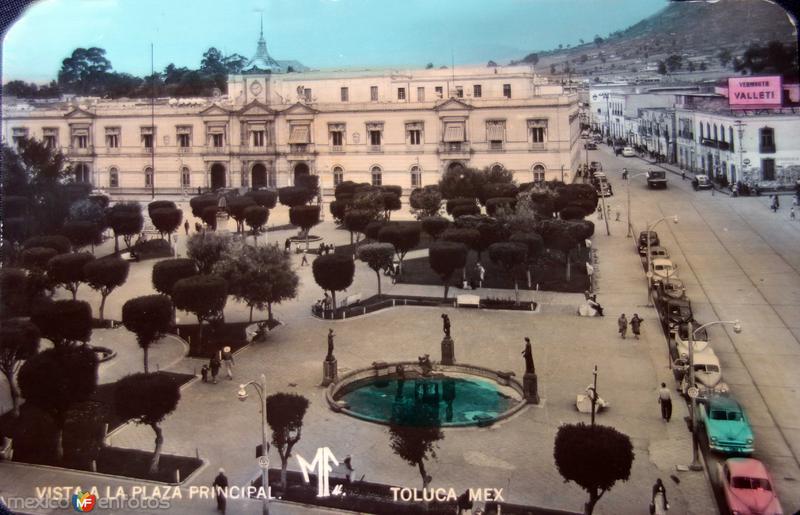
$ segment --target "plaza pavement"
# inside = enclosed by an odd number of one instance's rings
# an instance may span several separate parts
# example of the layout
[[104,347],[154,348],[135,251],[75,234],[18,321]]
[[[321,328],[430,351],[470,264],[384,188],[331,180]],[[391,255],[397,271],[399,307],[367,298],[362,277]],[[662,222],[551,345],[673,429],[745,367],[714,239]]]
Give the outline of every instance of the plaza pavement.
[[[583,295],[522,291],[521,296],[544,304],[539,313],[408,307],[395,308],[344,321],[322,321],[309,317],[309,307],[322,293],[307,267],[297,268],[302,278],[298,298],[275,308],[276,316],[286,324],[271,332],[267,341],[251,345],[236,354],[236,380],[213,385],[196,382],[183,389],[180,406],[163,424],[165,439],[164,452],[188,455],[197,453],[209,463],[183,486],[210,484],[218,467],[225,467],[232,484],[245,484],[259,473],[253,455],[260,431],[256,400],[236,401],[237,383],[267,374],[269,390],[302,393],[312,401],[296,453],[310,459],[317,447],[329,446],[338,458],[352,453],[357,477],[395,485],[420,487],[419,473],[390,452],[387,427],[356,420],[328,410],[320,384],[327,328],[336,330],[336,353],[341,373],[382,360],[413,360],[425,352],[436,358],[441,337],[440,312],[450,313],[458,361],[523,373],[523,336],[531,336],[543,403],[489,428],[446,429],[435,459],[426,464],[435,488],[502,487],[506,501],[581,512],[586,496],[578,486],[564,483],[553,463],[553,439],[560,423],[589,420],[574,409],[575,396],[591,382],[593,364],[599,367],[598,391],[612,406],[598,416],[598,423],[614,426],[632,438],[636,455],[630,481],[617,484],[597,505],[596,514],[644,513],[649,502],[650,487],[658,476],[666,481],[674,513],[714,513],[711,491],[702,473],[681,473],[679,486],[668,480],[676,465],[688,463],[691,457],[690,436],[681,420],[687,413],[685,407],[677,401],[672,423],[661,422],[656,396],[658,382],[671,380],[666,349],[653,309],[646,307],[646,289],[638,258],[629,241],[619,235],[623,222],[617,222],[611,237],[606,237],[598,223],[594,245],[599,249],[597,270],[599,299],[609,314],[604,318],[578,318],[574,313]],[[50,484],[131,485],[135,482],[4,462],[0,466],[0,495],[32,495],[34,486]],[[130,281],[112,294],[106,307],[107,317],[118,318],[125,299],[153,292],[148,278],[152,260],[132,264]],[[111,445],[151,450],[154,441],[151,429],[130,425],[110,436]],[[620,340],[616,333],[616,316],[636,312],[645,319],[642,340]],[[355,282],[347,292],[368,295],[377,291],[375,274],[358,262]],[[384,280],[384,292],[441,296],[441,286],[392,285]],[[214,513],[212,501],[183,499],[170,508],[175,513]],[[349,234],[326,223],[313,230],[330,242],[349,244]],[[260,503],[251,501],[232,501],[229,513],[259,513]],[[246,320],[248,309],[230,300],[226,312],[227,321]],[[129,348],[120,354],[136,372],[141,369],[140,350]],[[276,502],[272,513],[322,512]],[[195,371],[202,362],[186,358],[169,369],[179,371]],[[279,225],[289,219],[285,209],[275,209],[269,223]],[[481,290],[482,296],[513,296],[513,291]],[[78,297],[97,304],[92,291],[82,288]],[[268,234],[270,241],[281,241],[294,230]],[[179,236],[177,252],[183,254],[183,234]],[[298,470],[294,459],[289,467]]]

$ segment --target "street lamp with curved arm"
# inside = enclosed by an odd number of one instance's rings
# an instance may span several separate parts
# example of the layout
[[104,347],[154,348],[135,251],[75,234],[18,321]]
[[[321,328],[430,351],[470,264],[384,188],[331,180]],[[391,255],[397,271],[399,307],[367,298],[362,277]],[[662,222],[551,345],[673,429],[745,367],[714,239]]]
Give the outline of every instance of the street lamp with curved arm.
[[650,232],[661,222],[667,219],[672,219],[673,223],[677,224],[679,221],[677,214],[670,216],[665,216],[652,223],[647,226],[647,254],[646,258],[647,266],[647,270],[646,274],[648,281],[648,300],[651,298],[652,280],[653,273],[651,269],[651,243]]
[[642,176],[647,175],[647,172],[643,172],[636,174],[632,176],[628,175],[627,169],[624,168],[623,171],[624,179],[626,180],[627,202],[627,222],[628,228],[627,233],[627,237],[632,237],[631,210],[630,184],[630,180]]
[[734,332],[738,334],[742,332],[742,326],[739,320],[731,321],[715,321],[709,322],[689,331],[688,349],[689,361],[689,387],[693,389],[690,393],[691,403],[692,444],[693,450],[693,455],[692,462],[689,466],[689,470],[698,471],[704,470],[702,466],[699,462],[698,451],[697,422],[696,409],[697,411],[697,393],[695,381],[694,358],[694,339],[697,333],[709,326],[721,324],[732,325]]
[[244,384],[240,384],[237,394],[238,399],[243,402],[248,398],[247,387],[252,386],[256,391],[259,397],[260,404],[262,431],[262,444],[263,460],[259,459],[259,464],[262,469],[262,486],[264,490],[262,513],[264,515],[269,515],[269,509],[268,502],[270,497],[269,488],[269,481],[268,477],[269,467],[268,451],[269,449],[267,427],[267,394],[266,378],[265,374],[261,374],[259,381],[251,381]]

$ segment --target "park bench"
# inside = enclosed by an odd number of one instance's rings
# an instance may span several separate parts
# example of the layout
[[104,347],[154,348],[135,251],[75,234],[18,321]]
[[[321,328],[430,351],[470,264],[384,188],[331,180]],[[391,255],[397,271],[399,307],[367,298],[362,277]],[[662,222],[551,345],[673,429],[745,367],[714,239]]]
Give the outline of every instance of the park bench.
[[456,307],[480,307],[480,296],[471,294],[461,294],[456,296]]

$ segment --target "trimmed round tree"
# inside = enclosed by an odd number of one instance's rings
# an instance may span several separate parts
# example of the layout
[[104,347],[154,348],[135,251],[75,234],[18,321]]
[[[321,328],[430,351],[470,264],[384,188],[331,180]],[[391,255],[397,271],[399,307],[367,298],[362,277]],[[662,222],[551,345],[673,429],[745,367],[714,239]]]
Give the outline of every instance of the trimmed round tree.
[[28,315],[30,303],[31,303],[28,277],[26,273],[23,269],[2,267],[0,270],[0,319],[4,319]]
[[519,192],[518,187],[512,183],[487,183],[482,186],[480,193],[478,197],[481,204],[485,206],[489,199],[496,198],[515,198]]
[[524,245],[527,249],[526,271],[527,281],[527,287],[531,289],[532,285],[531,267],[534,266],[539,256],[544,248],[544,243],[542,237],[538,234],[534,232],[519,232],[511,234],[509,241]]
[[198,343],[202,345],[203,322],[218,319],[222,317],[228,294],[227,282],[222,278],[214,275],[198,275],[177,281],[173,287],[172,299],[177,308],[194,314],[197,318],[199,326],[198,333]]
[[160,457],[164,440],[160,424],[164,418],[176,409],[180,398],[180,388],[177,382],[171,377],[163,373],[145,374],[129,375],[121,379],[116,383],[114,393],[114,411],[122,420],[132,420],[136,423],[150,426],[155,434],[155,449],[150,464],[149,473],[154,476],[158,471]]
[[257,205],[254,199],[248,196],[237,196],[230,198],[227,203],[227,209],[229,214],[237,222],[237,233],[240,233],[244,231],[245,216],[245,210],[250,207]]
[[430,216],[434,216],[438,214],[441,206],[442,196],[437,185],[431,185],[413,190],[409,198],[409,203],[413,214],[419,219]]
[[383,200],[384,216],[387,221],[390,220],[391,212],[400,210],[402,206],[402,203],[399,195],[396,194],[392,191],[383,191],[382,194]]
[[452,199],[461,197],[476,198],[480,194],[482,186],[486,183],[486,176],[479,170],[471,168],[460,167],[456,167],[445,172],[439,182],[439,188],[444,199]]
[[24,241],[22,245],[22,249],[37,248],[50,248],[56,251],[57,254],[63,254],[71,251],[71,243],[67,237],[60,235],[47,235],[45,236],[38,236],[30,238]]
[[210,274],[213,267],[222,257],[224,254],[230,250],[232,240],[230,235],[226,234],[209,233],[193,234],[187,241],[187,256],[194,259],[197,263],[200,274]]
[[444,298],[447,298],[449,287],[449,282],[454,272],[458,269],[462,268],[466,265],[467,251],[467,247],[462,243],[438,240],[430,245],[429,252],[429,263],[431,267],[442,280],[444,288]]
[[130,249],[131,242],[133,237],[142,231],[144,224],[144,219],[141,210],[141,206],[135,202],[124,202],[116,204],[108,210],[106,218],[109,226],[114,232],[115,240],[115,252],[119,252],[118,240],[119,236],[123,237],[126,248]]
[[378,241],[392,244],[394,248],[400,264],[400,272],[402,275],[403,265],[403,260],[407,252],[413,249],[419,244],[421,232],[421,225],[417,222],[407,222],[405,223],[395,223],[389,224],[379,230],[378,237]]
[[381,271],[392,265],[394,253],[394,247],[388,243],[372,243],[363,245],[358,250],[358,258],[367,264],[376,274],[378,285],[378,294],[381,295]]
[[217,226],[217,214],[219,211],[219,207],[216,205],[204,207],[200,217],[204,223],[208,226],[213,230],[216,230]]
[[319,176],[311,174],[301,175],[296,177],[295,182],[295,186],[306,190],[307,194],[306,203],[311,201],[319,194]]
[[250,309],[250,323],[253,319],[253,308],[268,309],[269,320],[273,320],[272,304],[294,298],[297,294],[299,278],[292,268],[290,257],[276,246],[252,247],[244,245],[236,252],[229,252],[214,268],[214,273],[227,281],[229,294],[237,300],[245,303]]
[[[440,236],[440,240],[445,241],[449,241],[464,244],[468,250],[472,250],[478,252],[482,249],[481,244],[481,234],[478,229],[463,227],[451,227],[442,232]],[[462,281],[466,281],[466,266],[462,270]]]
[[448,199],[445,205],[447,214],[452,215],[454,209],[460,206],[477,206],[476,198],[470,198],[458,197],[460,198]]
[[559,427],[554,444],[554,459],[559,472],[566,482],[574,481],[589,494],[589,499],[584,508],[584,513],[591,515],[596,504],[604,494],[613,487],[618,480],[625,481],[629,480],[632,464],[635,456],[630,438],[612,427],[597,425],[593,426],[579,423],[577,424],[565,424]]
[[350,206],[351,197],[346,200],[334,200],[330,202],[329,206],[329,210],[335,221],[337,223],[341,224],[343,221],[347,211]]
[[500,266],[513,278],[515,291],[515,302],[519,305],[519,293],[517,271],[527,260],[527,247],[521,243],[511,242],[499,242],[489,246],[488,250],[489,256],[492,262]]
[[85,282],[93,289],[97,291],[101,294],[101,303],[99,309],[99,317],[102,322],[104,319],[104,308],[107,297],[112,291],[126,282],[128,276],[130,265],[128,261],[114,256],[109,256],[87,263],[84,267],[84,272]]
[[38,352],[40,337],[40,332],[36,325],[26,320],[20,319],[13,319],[0,322],[0,370],[6,378],[13,407],[13,413],[16,418],[19,414],[19,394],[15,382],[16,373],[23,362],[29,359]]
[[480,207],[477,205],[460,205],[454,207],[451,214],[454,219],[456,219],[462,216],[469,216],[480,215],[481,211]]
[[95,352],[86,346],[51,348],[34,355],[21,366],[18,376],[18,382],[21,393],[27,404],[37,407],[51,416],[56,428],[56,462],[63,461],[63,432],[68,414],[74,406],[89,399],[97,387],[97,374],[98,362]]
[[183,219],[183,213],[181,209],[166,207],[161,208],[157,208],[150,211],[150,217],[153,224],[163,238],[166,235],[171,238],[171,234],[179,228]]
[[336,291],[346,290],[352,283],[355,271],[355,264],[351,257],[342,255],[332,254],[318,256],[312,263],[313,276],[316,282],[324,290],[331,291],[334,309],[334,313],[337,307],[336,300]]
[[174,285],[178,281],[198,274],[198,269],[195,260],[188,258],[174,258],[160,261],[155,264],[152,271],[152,283],[155,290],[164,295],[171,296]]
[[367,224],[364,230],[364,233],[367,238],[374,241],[378,240],[378,236],[382,228],[388,224],[384,221],[380,220],[373,220]]
[[413,467],[417,467],[422,478],[423,490],[432,481],[432,477],[427,473],[425,466],[425,460],[436,458],[437,443],[444,438],[444,434],[438,426],[432,420],[418,425],[391,423],[389,428],[390,446],[394,453]]
[[176,209],[177,205],[173,201],[167,200],[154,200],[147,205],[148,213],[149,216],[152,216],[153,211],[159,209]]
[[356,237],[355,244],[357,245],[360,238],[360,234],[365,233],[368,224],[373,221],[373,218],[371,212],[367,210],[355,209],[350,209],[344,216],[343,225],[350,233],[350,238],[351,246],[354,245],[354,234],[359,235]]
[[48,275],[50,279],[54,284],[63,286],[66,289],[71,292],[73,300],[75,300],[80,283],[86,281],[85,277],[84,266],[95,260],[94,256],[89,253],[71,253],[69,254],[64,254],[53,257],[48,263]]
[[309,247],[309,233],[312,227],[320,223],[320,205],[298,205],[290,208],[290,223],[295,226],[300,228],[305,233],[306,245],[306,251]]
[[62,231],[76,250],[89,246],[93,247],[102,243],[102,228],[97,224],[90,221],[85,221],[78,220],[74,221],[67,221],[62,228]]
[[278,189],[279,202],[283,205],[289,207],[293,207],[305,205],[309,200],[309,191],[305,188],[297,186],[289,186]]
[[272,431],[272,442],[279,454],[281,461],[281,489],[286,492],[287,484],[287,467],[293,448],[299,441],[301,437],[304,416],[310,404],[309,400],[301,395],[290,393],[277,393],[267,397],[266,401],[267,421]]
[[581,220],[585,217],[584,211],[581,207],[573,205],[568,205],[559,212],[559,217],[563,220]]
[[246,207],[244,213],[245,221],[250,228],[254,239],[254,245],[257,245],[257,236],[263,226],[267,223],[269,216],[269,210],[265,207],[256,205]]
[[421,219],[421,224],[422,230],[430,236],[434,240],[438,239],[439,235],[447,229],[450,225],[450,221],[443,217],[439,216],[429,216]]
[[44,247],[25,248],[20,255],[21,266],[26,269],[33,272],[43,272],[47,270],[49,261],[58,255],[59,255],[55,249]]
[[60,300],[56,301],[43,302],[34,309],[30,320],[39,328],[42,336],[51,340],[56,347],[66,347],[79,342],[84,343],[90,341],[92,330],[92,320],[91,307],[87,302],[74,300]]
[[485,203],[487,214],[494,217],[498,212],[498,210],[501,210],[505,213],[513,212],[517,202],[516,198],[510,197],[494,197],[487,200]]
[[148,374],[148,356],[150,346],[157,340],[161,339],[171,326],[173,317],[173,307],[170,298],[165,295],[148,295],[130,299],[122,307],[122,320],[125,327],[136,335],[138,344],[143,351],[144,372]]
[[257,205],[264,207],[271,210],[277,205],[278,195],[275,191],[269,190],[256,190],[245,193],[245,196],[253,198]]
[[208,207],[217,207],[219,200],[217,196],[213,194],[204,194],[190,198],[190,206],[192,210],[192,213],[195,218],[202,218],[203,211]]

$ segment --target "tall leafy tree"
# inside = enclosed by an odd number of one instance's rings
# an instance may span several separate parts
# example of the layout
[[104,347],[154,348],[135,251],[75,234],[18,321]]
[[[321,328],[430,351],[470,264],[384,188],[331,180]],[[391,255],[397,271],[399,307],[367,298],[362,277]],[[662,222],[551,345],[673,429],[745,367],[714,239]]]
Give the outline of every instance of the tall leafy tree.
[[394,247],[388,243],[372,243],[363,245],[358,250],[358,258],[369,266],[376,274],[378,285],[378,294],[381,295],[381,271],[392,265],[394,253]]
[[490,258],[493,262],[499,265],[513,278],[515,291],[515,302],[519,304],[519,293],[517,271],[527,260],[527,246],[513,242],[498,242],[491,245],[488,250]]
[[180,387],[172,377],[162,373],[146,374],[127,375],[116,383],[114,395],[114,409],[118,416],[125,420],[132,420],[136,423],[150,426],[155,434],[155,447],[149,470],[150,475],[155,475],[158,471],[160,458],[164,440],[163,431],[160,425],[164,418],[176,409],[180,398]]
[[429,252],[429,263],[432,268],[442,280],[444,288],[444,298],[447,298],[449,287],[449,282],[453,274],[456,270],[465,266],[467,255],[467,247],[462,243],[438,240],[430,245]]
[[107,213],[107,221],[110,228],[114,231],[115,243],[115,252],[119,252],[118,237],[122,236],[127,249],[130,250],[132,238],[141,232],[144,226],[144,219],[142,213],[142,209],[138,202],[121,202],[110,208]]
[[245,221],[250,228],[254,241],[254,245],[257,245],[257,240],[258,234],[263,226],[267,223],[269,216],[269,209],[259,205],[254,205],[246,208],[244,212]]
[[173,287],[172,298],[177,308],[194,314],[197,318],[199,326],[198,333],[198,340],[202,345],[203,322],[215,320],[222,318],[228,294],[228,286],[225,279],[212,275],[198,275],[177,281]]
[[380,229],[378,236],[378,240],[385,243],[389,243],[393,245],[400,264],[401,272],[404,258],[408,251],[416,247],[419,243],[421,232],[421,225],[417,222],[409,222],[405,223],[395,223],[389,224]]
[[331,291],[334,310],[335,311],[337,307],[336,298],[336,292],[347,289],[352,283],[354,277],[355,269],[354,260],[349,256],[333,254],[319,256],[312,262],[312,270],[314,278],[317,284],[325,290]]
[[47,349],[29,358],[19,370],[18,381],[21,393],[27,402],[52,416],[56,429],[56,461],[61,462],[64,456],[63,445],[63,432],[69,411],[78,403],[85,401],[94,393],[97,385],[97,358],[93,350],[86,346]]
[[13,319],[0,322],[0,371],[5,377],[8,384],[13,407],[13,413],[15,417],[19,415],[19,392],[15,383],[15,377],[19,368],[24,361],[29,359],[38,352],[40,333],[37,327],[30,322],[22,319]]
[[80,283],[85,281],[84,266],[95,259],[93,255],[89,253],[71,253],[56,256],[49,260],[48,265],[48,273],[52,282],[57,285],[61,285],[71,293],[73,300],[76,300],[77,292]]
[[267,397],[266,403],[267,415],[267,421],[272,431],[272,442],[278,451],[281,461],[281,488],[285,491],[287,487],[287,471],[288,461],[291,456],[293,448],[300,441],[304,417],[310,403],[308,399],[300,395],[287,393],[277,393]]
[[138,344],[143,351],[144,374],[148,374],[148,360],[149,350],[152,344],[163,337],[172,324],[173,307],[170,298],[165,295],[148,295],[134,298],[127,301],[122,307],[122,320],[125,328],[136,334]]
[[562,425],[558,430],[554,445],[554,458],[558,471],[567,482],[573,481],[589,493],[589,499],[583,508],[586,515],[591,515],[596,504],[619,480],[625,481],[629,479],[631,467],[634,459],[633,446],[629,437],[611,427],[598,425],[593,426],[581,423]]
[[187,241],[187,255],[196,261],[201,274],[209,274],[214,266],[231,247],[232,240],[229,234],[225,234],[209,233],[193,234]]
[[58,83],[61,89],[67,92],[82,94],[94,94],[103,92],[103,83],[106,75],[112,68],[110,61],[105,57],[106,53],[104,49],[96,47],[84,48],[80,47],[74,50],[71,55],[63,60],[61,68],[58,73]]
[[254,307],[260,310],[267,309],[269,320],[273,320],[272,305],[296,297],[299,279],[292,268],[290,258],[276,246],[254,247],[243,245],[228,253],[214,266],[214,273],[227,281],[230,295],[247,305],[250,309],[249,319],[252,323]]
[[100,293],[101,297],[101,302],[99,308],[99,317],[102,322],[104,319],[104,309],[107,298],[115,289],[125,283],[128,276],[130,265],[128,261],[114,256],[109,256],[87,263],[84,267],[84,272],[85,280],[90,287]]

